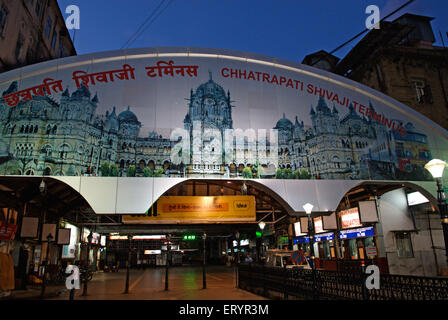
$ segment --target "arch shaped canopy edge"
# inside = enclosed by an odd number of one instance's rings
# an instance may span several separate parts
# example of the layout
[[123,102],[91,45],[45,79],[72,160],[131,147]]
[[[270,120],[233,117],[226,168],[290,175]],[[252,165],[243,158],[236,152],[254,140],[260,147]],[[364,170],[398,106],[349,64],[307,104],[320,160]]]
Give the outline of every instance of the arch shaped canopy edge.
[[[128,177],[124,178],[116,177],[51,177],[69,185],[83,196],[96,214],[143,214],[150,208],[157,199],[170,189],[180,183],[190,180],[201,180],[199,179],[175,178],[134,178]],[[437,195],[435,182],[414,182],[346,180],[302,180],[298,181],[290,180],[256,179],[243,180],[248,184],[267,192],[282,204],[289,214],[304,213],[302,206],[308,202],[314,205],[313,212],[334,212],[346,193],[357,186],[379,184],[403,185],[413,187],[418,185],[425,196],[434,204]]]

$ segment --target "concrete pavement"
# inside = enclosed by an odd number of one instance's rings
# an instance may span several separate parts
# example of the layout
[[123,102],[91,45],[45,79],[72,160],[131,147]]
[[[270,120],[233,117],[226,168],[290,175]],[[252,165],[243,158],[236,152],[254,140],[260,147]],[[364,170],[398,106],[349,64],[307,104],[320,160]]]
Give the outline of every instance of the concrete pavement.
[[[169,290],[165,292],[165,268],[154,268],[143,270],[137,270],[131,269],[130,273],[129,290],[129,294],[124,294],[126,275],[126,270],[121,270],[116,273],[111,273],[97,272],[88,284],[88,296],[82,297],[82,284],[80,289],[76,291],[75,300],[266,300],[264,298],[243,290],[237,289],[235,277],[234,268],[222,266],[207,266],[207,288],[202,290],[202,267],[186,266],[180,267],[172,267],[169,271]],[[68,291],[59,297],[52,298],[52,300],[67,300],[69,297]]]

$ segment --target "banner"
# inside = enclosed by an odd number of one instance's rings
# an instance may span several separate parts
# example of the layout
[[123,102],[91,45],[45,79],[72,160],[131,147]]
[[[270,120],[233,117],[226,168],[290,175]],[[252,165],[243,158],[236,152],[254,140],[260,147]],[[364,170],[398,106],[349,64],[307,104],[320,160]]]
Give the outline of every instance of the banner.
[[215,197],[201,196],[162,196],[157,203],[157,210],[148,210],[149,215],[143,216],[131,216],[127,215],[123,216],[123,223],[145,224],[184,223],[234,222],[247,222],[256,221],[255,206],[255,196],[219,196]]
[[345,78],[294,63],[265,57],[222,50],[179,48],[174,52],[162,48],[123,51],[64,58],[0,74],[0,175],[24,175],[138,177],[305,179],[393,180],[432,181],[432,177],[422,167],[433,158],[448,159],[447,133],[428,119],[389,97]]

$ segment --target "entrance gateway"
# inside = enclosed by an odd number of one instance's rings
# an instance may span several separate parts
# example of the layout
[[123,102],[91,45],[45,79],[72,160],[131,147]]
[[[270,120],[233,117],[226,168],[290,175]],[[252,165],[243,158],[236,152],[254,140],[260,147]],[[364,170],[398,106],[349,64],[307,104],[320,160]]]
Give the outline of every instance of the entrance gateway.
[[[388,215],[389,206],[377,202],[380,196],[390,197],[390,202],[398,207],[411,191],[420,191],[435,208],[435,184],[422,166],[432,158],[447,158],[447,132],[431,121],[391,98],[347,79],[305,66],[272,58],[223,50],[182,48],[173,49],[151,48],[65,58],[0,74],[0,119],[2,130],[0,136],[0,170],[4,207],[16,207],[18,216],[26,210],[40,217],[39,208],[46,208],[57,217],[72,216],[71,223],[87,228],[95,225],[96,232],[108,236],[112,233],[143,235],[158,235],[195,233],[198,237],[204,232],[234,238],[236,232],[249,238],[259,231],[258,223],[263,220],[268,224],[262,235],[271,248],[295,247],[307,250],[303,204],[313,203],[313,223],[324,233],[332,233],[322,239],[322,256],[344,258],[344,252],[356,253],[357,260],[367,256],[364,248],[380,245],[378,237],[388,237],[385,233],[416,230],[404,206],[399,208],[399,221],[394,220],[394,230],[378,231],[368,241],[339,238],[344,211],[356,208],[352,222],[343,230],[376,227],[377,221],[359,207],[359,201],[375,201],[378,222]],[[241,196],[253,197],[255,214],[238,222],[236,214],[230,222],[226,215],[204,221],[191,220],[183,224],[182,212],[170,212],[175,218],[165,221],[158,216],[159,204],[171,197],[210,197],[218,199]],[[38,188],[44,180],[47,193],[40,193]],[[378,247],[378,258],[386,255]],[[330,246],[331,241],[343,247]]]

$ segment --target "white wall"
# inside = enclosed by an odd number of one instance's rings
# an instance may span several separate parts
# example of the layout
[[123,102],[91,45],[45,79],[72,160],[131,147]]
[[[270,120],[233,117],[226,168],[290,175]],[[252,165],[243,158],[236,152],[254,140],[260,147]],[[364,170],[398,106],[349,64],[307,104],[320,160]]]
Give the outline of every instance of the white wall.
[[[392,274],[400,274],[426,276],[437,276],[437,270],[433,251],[431,247],[430,239],[427,231],[417,230],[414,225],[408,205],[406,195],[403,188],[388,192],[382,195],[379,201],[379,209],[380,225],[383,235],[379,242],[384,241],[384,249],[389,265],[389,272]],[[411,238],[414,256],[413,258],[404,258],[398,257],[394,231],[411,231]]]

